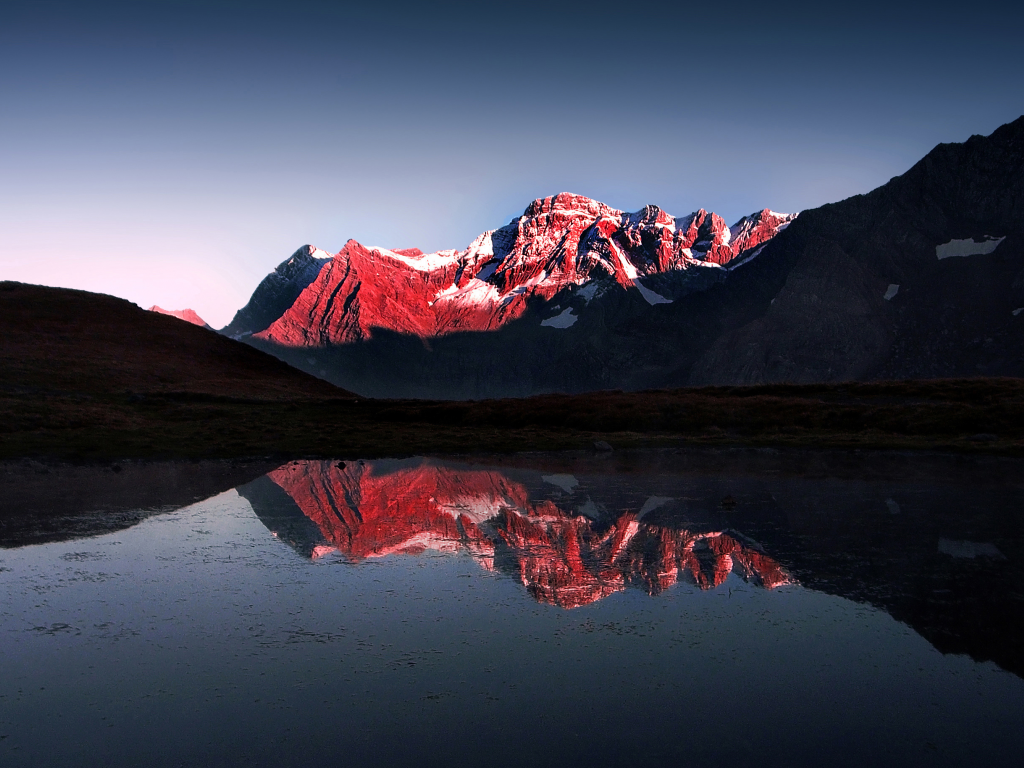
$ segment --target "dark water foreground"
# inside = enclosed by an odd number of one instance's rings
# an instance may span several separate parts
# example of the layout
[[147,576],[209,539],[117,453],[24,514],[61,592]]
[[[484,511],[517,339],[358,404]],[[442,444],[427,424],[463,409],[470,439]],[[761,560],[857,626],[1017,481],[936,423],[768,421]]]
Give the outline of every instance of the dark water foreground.
[[[677,454],[539,455],[510,459],[294,462],[270,470],[252,465],[123,466],[94,469],[7,465],[0,518],[0,765],[310,765],[636,765],[646,761],[712,765],[1015,765],[1024,736],[1024,462],[1001,459],[727,451]],[[176,510],[204,490],[218,495]]]

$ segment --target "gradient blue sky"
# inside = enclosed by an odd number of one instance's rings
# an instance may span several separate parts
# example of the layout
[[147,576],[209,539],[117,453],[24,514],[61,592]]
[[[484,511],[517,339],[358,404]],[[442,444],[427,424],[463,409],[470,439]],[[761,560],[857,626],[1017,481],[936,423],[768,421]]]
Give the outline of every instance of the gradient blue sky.
[[704,206],[732,221],[762,207],[792,212],[868,191],[908,168],[936,144],[987,133],[1024,113],[1024,9],[996,3],[543,3],[489,4],[182,2],[18,3],[0,3],[0,278],[107,292],[146,306],[191,307],[218,328],[226,323],[268,271],[305,242],[335,253],[348,238],[390,247],[463,248],[481,231],[502,225],[536,197],[572,190],[631,211],[651,202],[678,216]]

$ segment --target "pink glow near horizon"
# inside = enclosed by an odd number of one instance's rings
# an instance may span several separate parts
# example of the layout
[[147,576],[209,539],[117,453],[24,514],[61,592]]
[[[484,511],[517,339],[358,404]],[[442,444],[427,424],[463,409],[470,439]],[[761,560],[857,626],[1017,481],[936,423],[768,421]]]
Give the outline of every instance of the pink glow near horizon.
[[141,248],[134,254],[112,253],[107,249],[79,249],[72,255],[47,255],[43,266],[36,260],[17,260],[0,254],[0,275],[3,279],[59,287],[72,288],[118,296],[145,308],[155,304],[170,310],[192,309],[212,326],[218,328],[229,322],[235,311],[246,303],[259,278],[245,273],[239,264],[224,264],[215,252],[199,252],[184,259],[154,248],[147,253]]
[[[192,309],[215,328],[223,327],[248,300],[260,280],[299,247],[308,243],[334,254],[352,237],[367,245],[391,248],[417,247],[426,252],[466,248],[479,233],[504,225],[537,197],[571,189],[608,204],[634,211],[651,202],[678,216],[713,203],[697,199],[699,188],[681,196],[652,188],[650,195],[613,194],[614,179],[601,187],[576,172],[541,173],[536,180],[516,176],[503,188],[477,187],[476,197],[466,196],[473,168],[444,178],[445,157],[432,160],[440,177],[412,179],[399,191],[388,189],[387,179],[353,179],[325,193],[321,186],[303,187],[296,181],[302,170],[261,181],[260,186],[300,190],[289,195],[256,195],[239,183],[220,188],[215,196],[184,187],[179,196],[144,188],[127,197],[115,193],[87,193],[91,161],[56,193],[45,187],[14,196],[0,184],[0,279],[93,291],[119,296],[146,308],[155,304],[171,310]],[[764,204],[724,211],[729,223],[764,206],[780,209],[784,194],[768,194]],[[854,189],[870,187],[873,176],[884,176],[877,167],[845,183]],[[128,187],[138,179],[133,170],[102,171]],[[840,185],[815,194],[841,196]],[[558,177],[577,178],[556,187]]]

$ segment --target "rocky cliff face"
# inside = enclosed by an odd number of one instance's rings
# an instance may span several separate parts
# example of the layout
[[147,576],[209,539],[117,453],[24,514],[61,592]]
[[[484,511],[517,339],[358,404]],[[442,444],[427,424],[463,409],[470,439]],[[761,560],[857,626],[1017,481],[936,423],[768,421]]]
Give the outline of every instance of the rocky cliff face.
[[[625,213],[579,195],[563,194],[532,202],[522,216],[500,229],[483,233],[465,250],[424,254],[417,249],[395,250],[367,247],[351,240],[331,259],[322,261],[316,274],[303,266],[302,278],[313,277],[298,294],[273,287],[282,284],[297,289],[301,282],[283,276],[305,252],[301,251],[262,284],[250,305],[280,309],[288,298],[292,301],[268,327],[252,321],[249,329],[259,340],[286,347],[325,347],[369,340],[377,329],[428,339],[464,331],[493,331],[524,315],[531,300],[546,302],[567,289],[584,289],[595,281],[624,290],[635,287],[652,304],[668,300],[642,285],[643,278],[693,268],[715,268],[746,256],[788,224],[794,217],[765,210],[747,217],[730,230],[718,215],[701,210],[678,220],[653,205],[634,213]],[[276,304],[266,298],[273,290]]]
[[453,552],[466,548],[486,569],[502,568],[516,575],[538,601],[567,608],[582,606],[634,585],[654,595],[683,578],[705,590],[721,585],[731,572],[769,589],[788,582],[788,576],[774,560],[729,531],[696,532],[644,522],[642,509],[625,511],[613,520],[595,519],[583,514],[568,501],[532,500],[526,488],[497,471],[450,468],[416,460],[404,462],[291,462],[266,476],[282,490],[315,528],[273,517],[265,518],[270,529],[311,558],[337,552],[354,561],[395,554],[419,554],[427,550]]

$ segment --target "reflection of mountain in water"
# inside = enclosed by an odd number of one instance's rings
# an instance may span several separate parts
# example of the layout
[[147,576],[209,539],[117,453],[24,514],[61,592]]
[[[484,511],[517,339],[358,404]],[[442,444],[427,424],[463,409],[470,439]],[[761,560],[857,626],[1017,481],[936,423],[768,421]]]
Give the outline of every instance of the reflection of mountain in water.
[[427,550],[472,552],[486,568],[512,569],[538,601],[569,608],[585,605],[632,585],[655,595],[683,578],[705,590],[722,584],[731,572],[769,589],[789,581],[781,566],[744,538],[730,531],[699,532],[644,521],[645,507],[592,519],[593,503],[586,508],[570,495],[557,500],[532,501],[526,488],[497,471],[453,468],[417,460],[402,462],[349,462],[302,461],[284,465],[260,480],[238,489],[270,530],[306,556],[315,558],[336,550],[353,561],[397,553],[419,554]]

